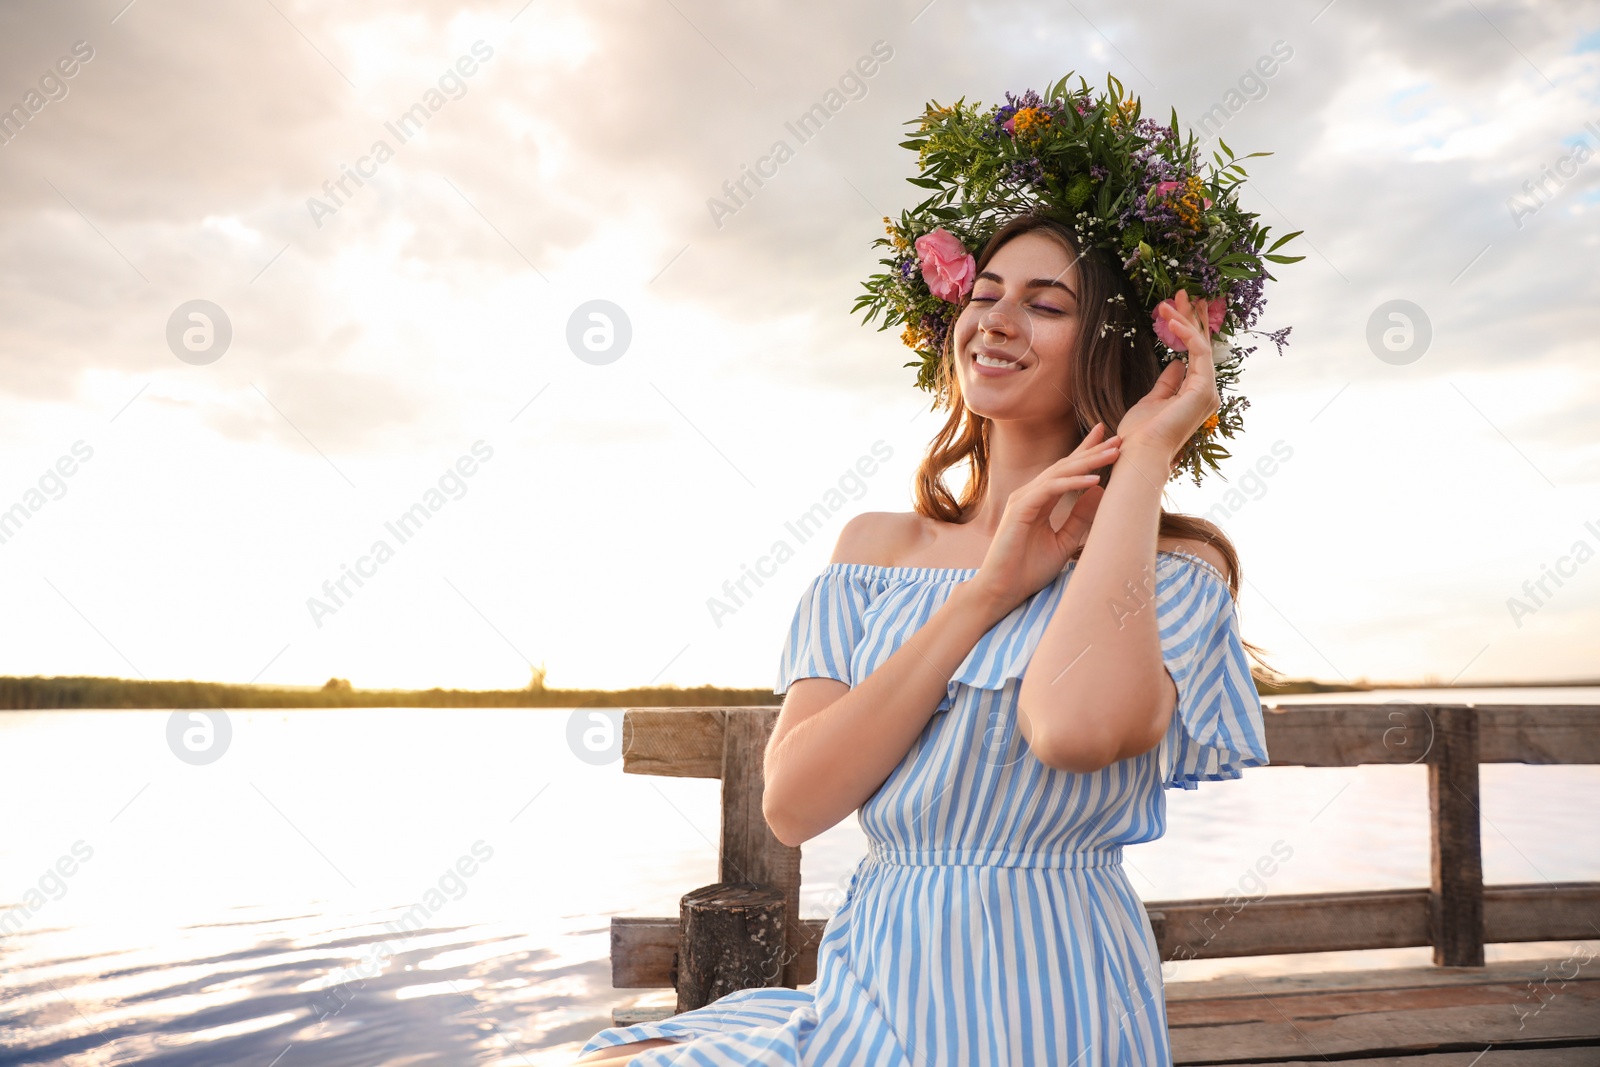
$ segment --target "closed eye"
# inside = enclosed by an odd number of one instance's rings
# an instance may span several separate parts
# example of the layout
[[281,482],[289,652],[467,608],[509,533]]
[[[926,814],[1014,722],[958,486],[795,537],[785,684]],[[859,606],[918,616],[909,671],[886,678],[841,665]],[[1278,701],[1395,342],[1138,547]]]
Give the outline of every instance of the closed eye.
[[[1056,308],[1050,305],[1032,304],[1031,307],[1057,315],[1065,313],[1065,309]],[[994,302],[995,297],[977,296],[972,296],[968,301],[972,303],[979,303]]]

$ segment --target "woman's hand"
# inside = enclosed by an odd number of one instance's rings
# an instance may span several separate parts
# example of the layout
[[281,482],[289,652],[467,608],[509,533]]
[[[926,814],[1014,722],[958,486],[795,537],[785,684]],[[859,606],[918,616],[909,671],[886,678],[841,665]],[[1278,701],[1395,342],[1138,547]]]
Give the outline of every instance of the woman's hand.
[[1208,300],[1191,302],[1186,291],[1180,290],[1172,302],[1158,306],[1157,314],[1187,347],[1188,363],[1175,359],[1164,368],[1150,392],[1126,413],[1117,428],[1126,450],[1158,452],[1170,461],[1210,415],[1218,410],[1220,399],[1216,384],[1214,358],[1207,322]]
[[[1104,439],[1105,424],[1096,424],[1072,453],[1053,464],[1009,496],[986,557],[970,583],[1009,612],[1060,574],[1069,558],[1085,540],[1103,492],[1096,472],[1117,460],[1122,442],[1117,438]],[[1073,501],[1069,514],[1059,529],[1052,529],[1049,519],[1058,506],[1070,497]]]

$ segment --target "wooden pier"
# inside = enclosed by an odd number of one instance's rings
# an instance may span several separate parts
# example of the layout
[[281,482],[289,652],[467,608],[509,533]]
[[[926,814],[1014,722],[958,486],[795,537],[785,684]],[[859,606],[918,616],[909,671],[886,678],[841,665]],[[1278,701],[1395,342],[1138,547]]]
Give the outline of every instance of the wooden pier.
[[[1478,766],[1483,763],[1600,764],[1600,705],[1482,705],[1395,702],[1267,706],[1264,717],[1272,767],[1426,764],[1431,822],[1431,885],[1417,888],[1271,896],[1232,912],[1221,898],[1146,903],[1162,960],[1432,946],[1433,966],[1167,982],[1165,992],[1175,1065],[1318,1064],[1335,1060],[1376,1067],[1600,1067],[1600,963],[1582,946],[1559,958],[1485,964],[1484,943],[1600,940],[1600,881],[1483,885],[1481,864]],[[777,984],[793,987],[813,981],[824,919],[799,919],[800,850],[782,845],[768,830],[761,809],[763,754],[778,708],[634,708],[624,712],[624,772],[721,779],[722,813],[718,885],[694,891],[682,917],[612,919],[612,979],[614,988],[677,988],[679,1012],[698,1005],[686,990],[717,988],[718,966],[730,974],[782,974]],[[766,922],[781,913],[784,945],[759,937],[737,938],[744,911]],[[723,894],[741,912],[726,923],[699,919]],[[673,1009],[617,1009],[618,1025],[663,1018]],[[1229,936],[1217,939],[1206,932],[1225,921]],[[693,976],[679,973],[684,960],[692,961]]]

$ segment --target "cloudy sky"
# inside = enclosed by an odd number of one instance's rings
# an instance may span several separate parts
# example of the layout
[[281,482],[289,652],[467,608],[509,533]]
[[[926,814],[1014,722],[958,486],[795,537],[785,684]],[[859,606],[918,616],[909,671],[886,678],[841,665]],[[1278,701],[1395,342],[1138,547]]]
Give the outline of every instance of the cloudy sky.
[[[912,473],[943,416],[928,412],[895,334],[863,326],[849,308],[878,257],[879,218],[916,202],[903,126],[927,101],[994,100],[1076,70],[1098,86],[1113,72],[1157,118],[1214,116],[1236,152],[1261,151],[1241,199],[1278,233],[1303,228],[1304,262],[1280,269],[1262,327],[1294,327],[1286,355],[1258,351],[1243,381],[1253,404],[1226,481],[1173,485],[1169,507],[1218,515],[1242,554],[1244,628],[1287,674],[1336,679],[1557,679],[1599,675],[1600,551],[1600,344],[1600,4],[1477,2],[1154,5],[960,2],[807,5],[652,2],[436,4],[111,0],[0,7],[0,107],[12,108],[0,159],[0,508],[14,514],[0,550],[0,672],[316,684],[335,674],[366,686],[520,687],[539,663],[558,686],[772,685],[784,627],[850,514],[910,508]],[[732,612],[715,619],[707,602],[781,540],[797,552]],[[730,213],[707,204],[782,141],[793,152]],[[1395,300],[1412,309],[1410,349],[1375,347]],[[787,126],[834,90],[837,112],[803,144]],[[581,342],[593,307],[612,307],[609,362]],[[843,505],[803,543],[785,524],[829,500]],[[1265,477],[1248,472],[1275,449],[1290,456]],[[848,473],[873,453],[887,459],[857,482]]]

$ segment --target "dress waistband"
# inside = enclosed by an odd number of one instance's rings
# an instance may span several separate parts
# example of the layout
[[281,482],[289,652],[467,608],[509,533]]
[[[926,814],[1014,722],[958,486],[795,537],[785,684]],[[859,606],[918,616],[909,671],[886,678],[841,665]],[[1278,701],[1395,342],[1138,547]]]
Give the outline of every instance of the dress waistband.
[[997,849],[898,849],[871,843],[868,850],[869,857],[881,863],[904,866],[976,866],[1042,868],[1088,868],[1118,866],[1122,861],[1122,845],[1098,849],[1047,851],[1008,851]]

